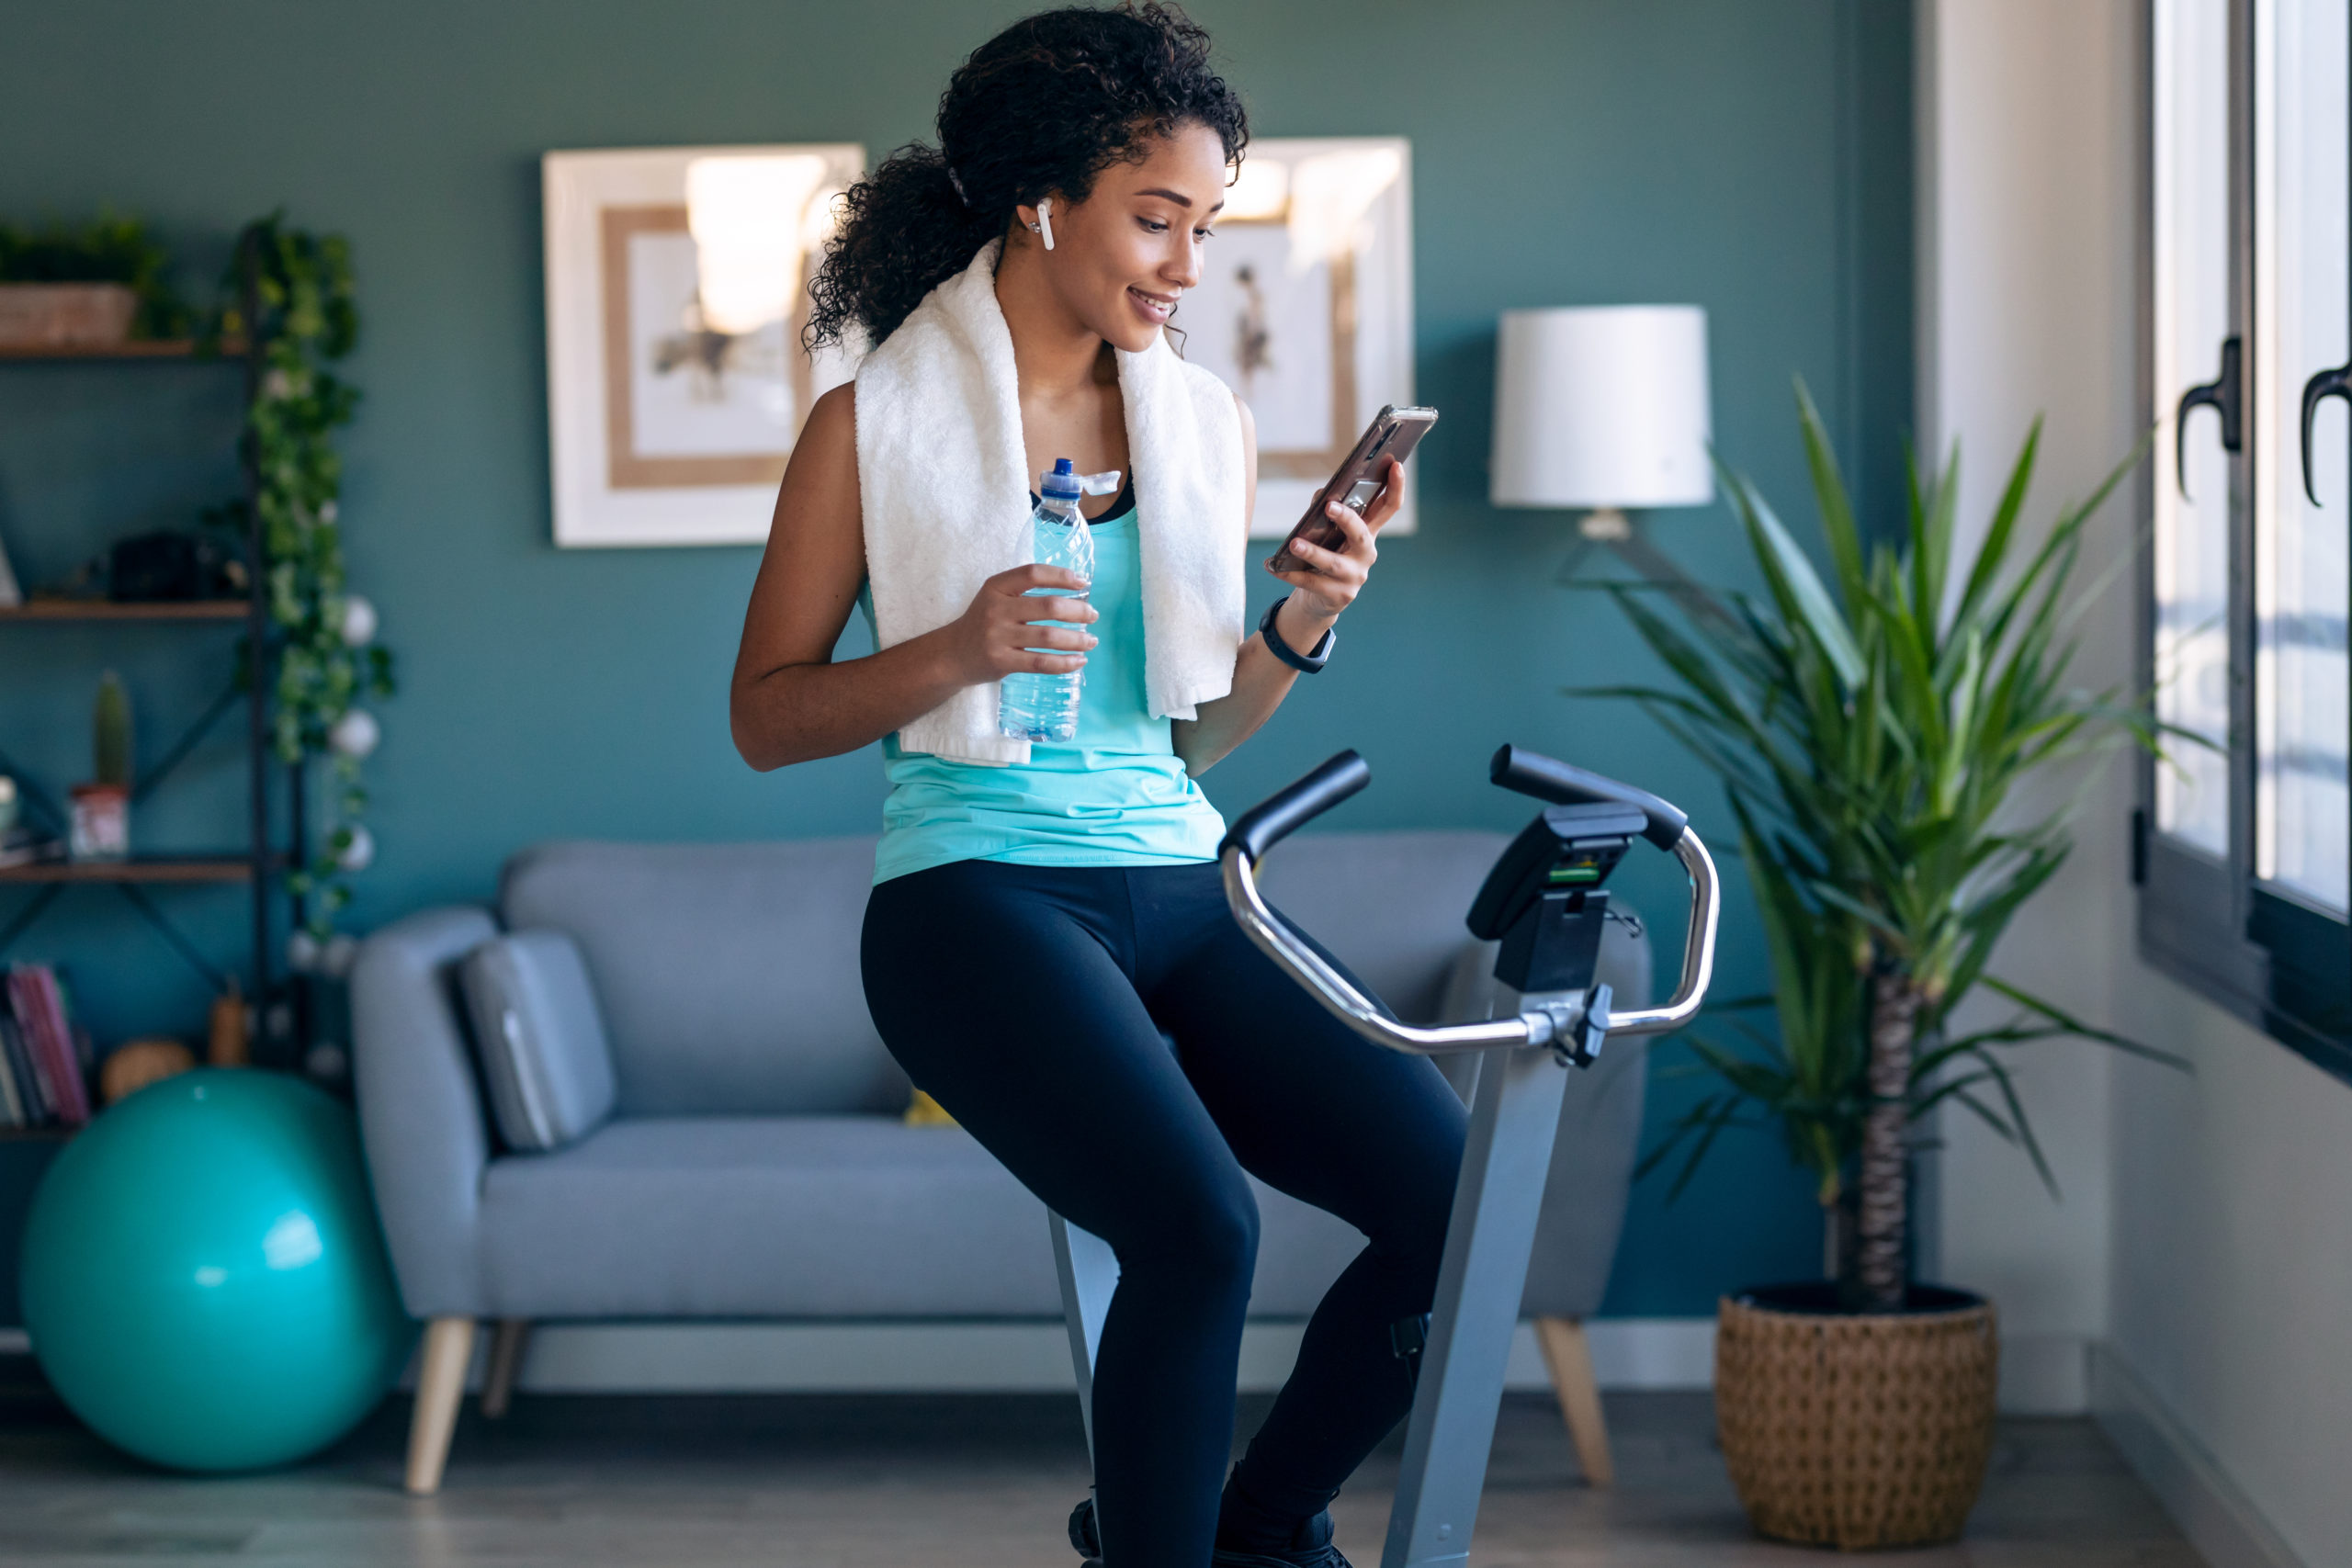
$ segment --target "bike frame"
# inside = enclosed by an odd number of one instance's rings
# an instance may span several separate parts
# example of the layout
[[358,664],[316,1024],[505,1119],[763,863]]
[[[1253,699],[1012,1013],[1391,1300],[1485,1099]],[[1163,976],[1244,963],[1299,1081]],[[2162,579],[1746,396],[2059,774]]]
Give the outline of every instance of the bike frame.
[[[1617,1013],[1605,985],[1586,991],[1510,995],[1510,1016],[1428,1027],[1400,1022],[1303,941],[1266,905],[1256,886],[1257,863],[1272,843],[1363,785],[1369,773],[1349,753],[1350,772],[1337,760],[1243,818],[1222,848],[1221,869],[1229,908],[1252,942],[1358,1035],[1384,1048],[1419,1055],[1478,1055],[1468,1132],[1381,1568],[1448,1568],[1466,1562],[1560,1115],[1567,1066],[1589,1064],[1608,1034],[1649,1035],[1679,1028],[1696,1015],[1711,981],[1718,921],[1719,883],[1712,859],[1697,834],[1678,820],[1670,846],[1690,876],[1690,906],[1679,983],[1663,1006]],[[1091,1380],[1095,1348],[1118,1272],[1110,1245],[1053,1215],[1051,1224],[1074,1367],[1091,1449]]]

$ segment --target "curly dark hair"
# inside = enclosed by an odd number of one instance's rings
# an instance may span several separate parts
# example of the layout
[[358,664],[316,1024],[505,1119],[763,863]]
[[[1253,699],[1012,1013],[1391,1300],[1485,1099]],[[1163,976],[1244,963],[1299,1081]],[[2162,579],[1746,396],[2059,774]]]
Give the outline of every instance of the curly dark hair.
[[1131,0],[1114,9],[1073,7],[1045,12],[1014,23],[978,48],[954,73],[939,103],[937,149],[917,141],[899,149],[842,197],[842,221],[809,287],[814,306],[803,337],[809,348],[841,342],[853,322],[878,345],[933,288],[966,267],[982,243],[1005,232],[1014,209],[1050,195],[1083,201],[1100,173],[1118,160],[1142,161],[1153,141],[1192,123],[1217,132],[1229,164],[1238,164],[1248,137],[1245,111],[1236,93],[1210,66],[1208,33],[1173,6]]

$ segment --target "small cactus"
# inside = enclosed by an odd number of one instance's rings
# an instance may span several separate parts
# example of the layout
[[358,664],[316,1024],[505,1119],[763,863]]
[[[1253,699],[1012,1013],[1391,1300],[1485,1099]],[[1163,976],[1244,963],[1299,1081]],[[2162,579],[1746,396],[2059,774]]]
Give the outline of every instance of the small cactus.
[[109,671],[103,675],[96,701],[94,715],[95,782],[101,784],[128,788],[131,780],[131,712],[127,691],[117,674]]

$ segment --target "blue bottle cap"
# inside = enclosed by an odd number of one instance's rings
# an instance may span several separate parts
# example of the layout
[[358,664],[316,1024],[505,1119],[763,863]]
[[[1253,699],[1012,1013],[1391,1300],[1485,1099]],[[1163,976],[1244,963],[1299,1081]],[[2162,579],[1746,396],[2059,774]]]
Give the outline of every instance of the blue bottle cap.
[[1057,459],[1054,468],[1040,477],[1040,492],[1042,496],[1074,500],[1083,493],[1081,479],[1075,474],[1073,460],[1065,457]]

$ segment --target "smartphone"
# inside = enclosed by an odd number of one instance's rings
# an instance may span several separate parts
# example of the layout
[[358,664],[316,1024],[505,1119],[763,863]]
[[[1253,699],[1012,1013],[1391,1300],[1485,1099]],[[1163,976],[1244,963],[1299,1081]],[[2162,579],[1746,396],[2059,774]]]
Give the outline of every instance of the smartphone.
[[1276,572],[1313,569],[1291,552],[1291,542],[1299,539],[1328,547],[1338,545],[1343,536],[1340,525],[1324,513],[1327,499],[1335,498],[1362,513],[1384,491],[1385,460],[1392,457],[1403,463],[1439,417],[1435,409],[1419,406],[1397,408],[1392,405],[1382,408],[1327,484],[1318,491],[1305,514],[1267,565]]

